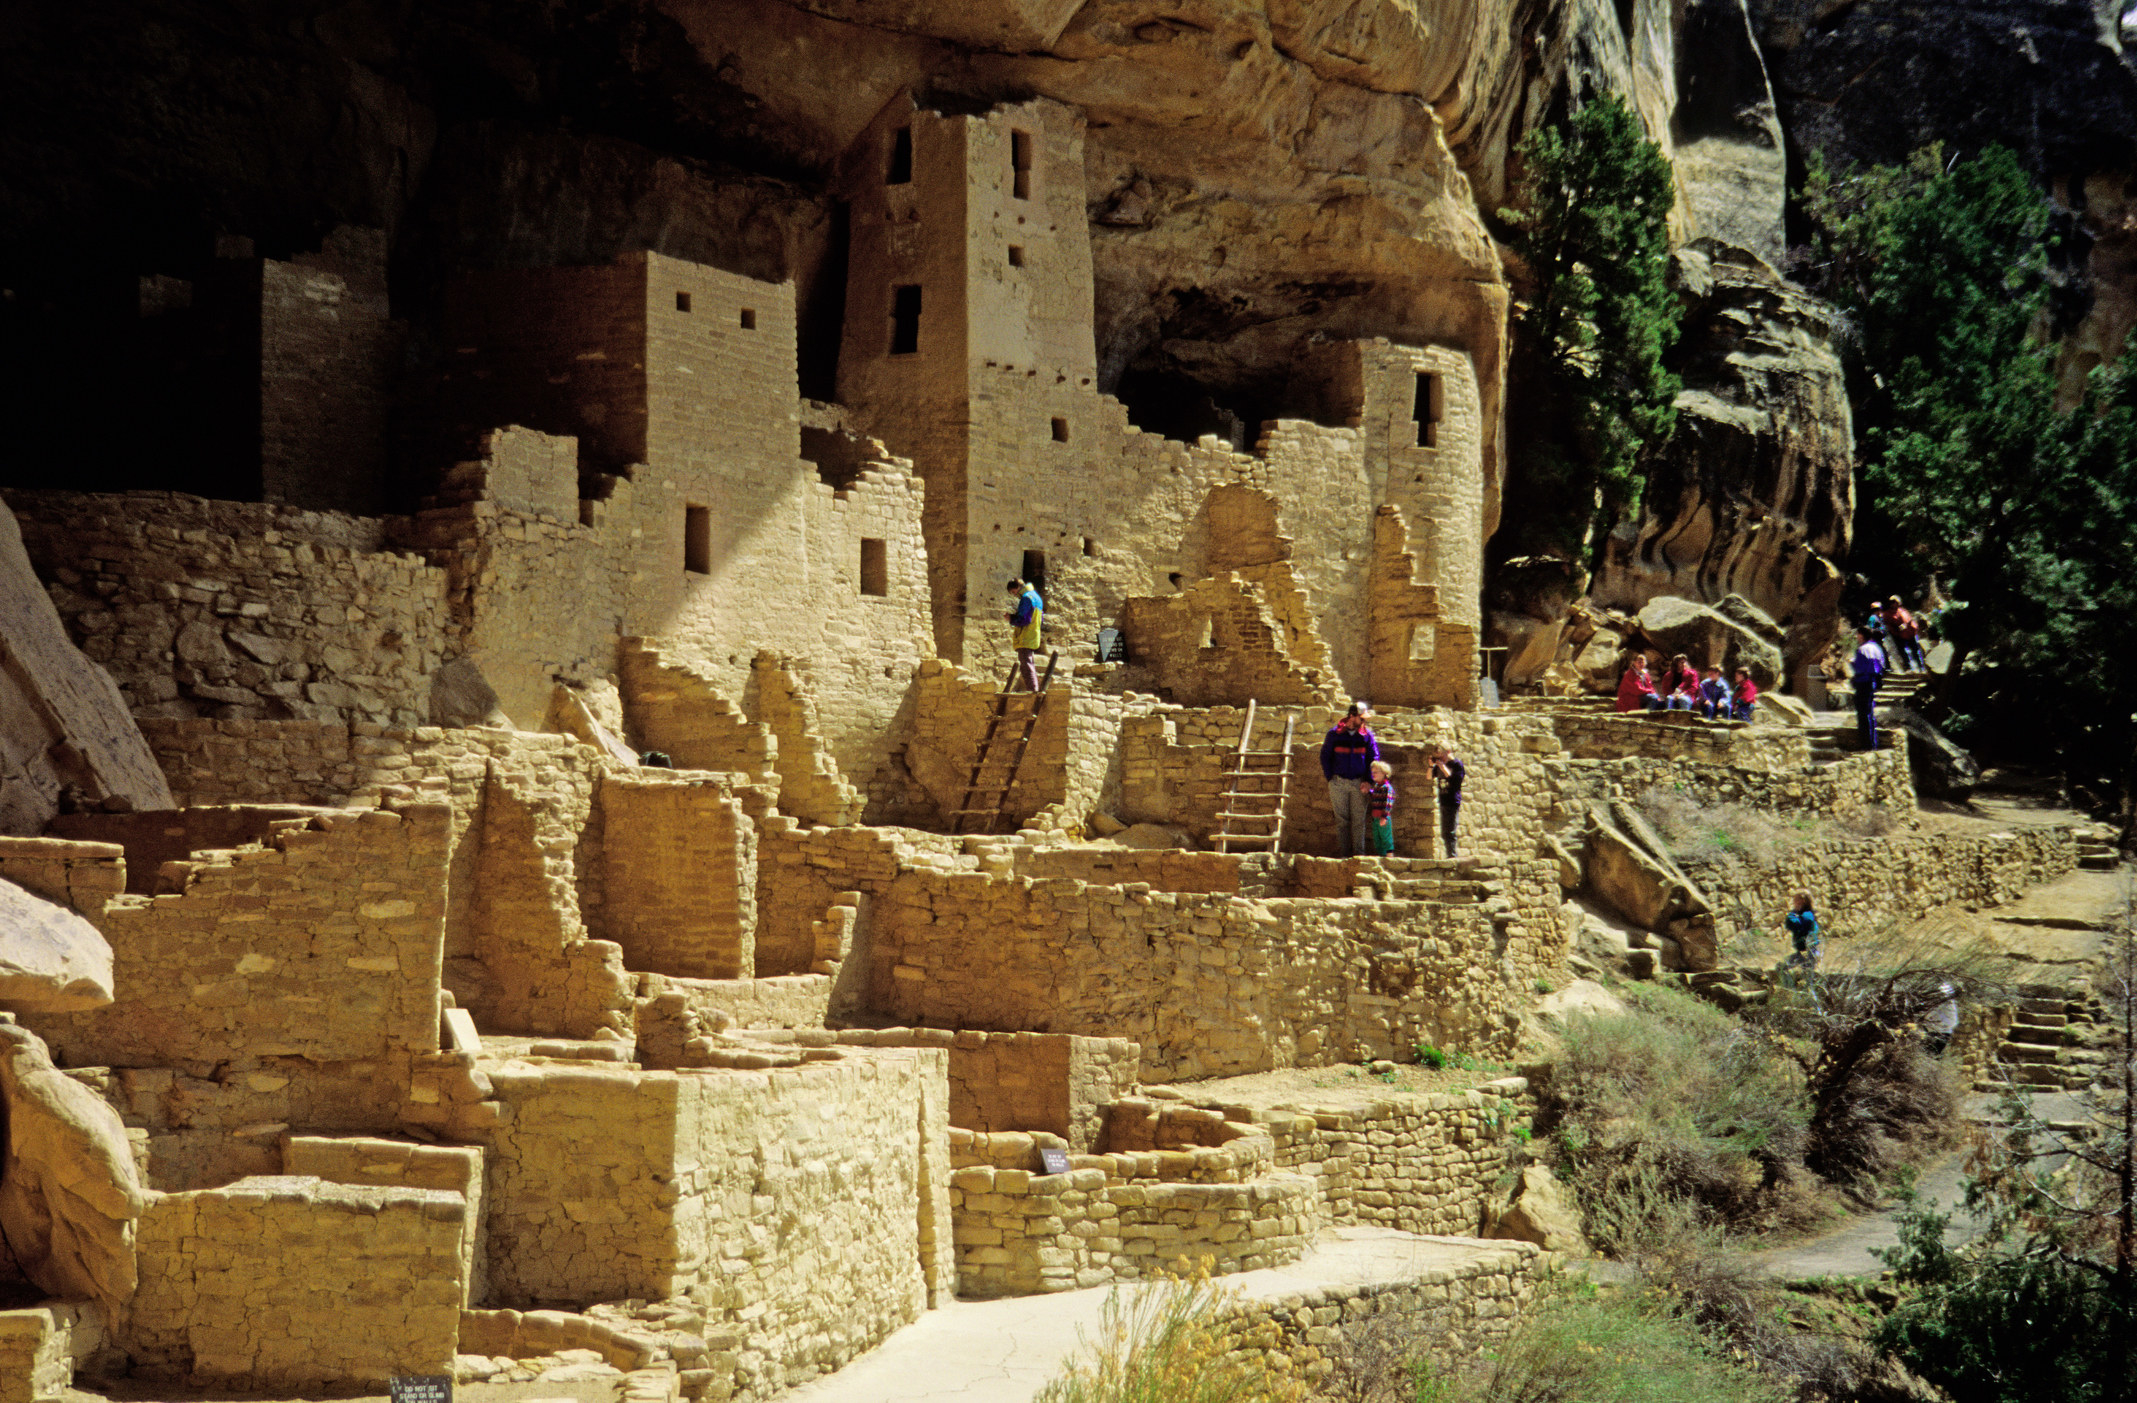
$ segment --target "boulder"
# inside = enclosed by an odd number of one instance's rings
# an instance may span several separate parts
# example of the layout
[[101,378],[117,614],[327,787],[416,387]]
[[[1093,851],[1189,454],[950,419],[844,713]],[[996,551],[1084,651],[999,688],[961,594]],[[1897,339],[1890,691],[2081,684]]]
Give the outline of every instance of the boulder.
[[1762,690],[1778,686],[1783,678],[1783,654],[1778,646],[1713,607],[1675,596],[1661,596],[1646,603],[1637,616],[1639,632],[1646,642],[1665,656],[1683,652],[1696,667],[1718,665],[1731,672],[1738,666],[1748,666]]
[[1536,683],[1556,660],[1560,642],[1566,626],[1565,620],[1546,622],[1519,614],[1493,614],[1491,618],[1491,637],[1508,650],[1501,678],[1502,684],[1509,687]]
[[1577,973],[1595,978],[1608,976],[1641,979],[1651,978],[1657,967],[1657,953],[1646,930],[1625,924],[1591,905],[1576,900],[1563,906],[1569,946],[1568,963]]
[[89,921],[75,911],[27,891],[12,882],[0,878],[0,1010],[19,1012],[74,1012],[100,1007],[113,1002],[113,954],[106,939]]
[[0,738],[0,834],[35,835],[68,803],[120,812],[174,807],[167,781],[112,677],[71,643],[55,607],[33,571],[12,511],[0,504]]
[[1811,725],[1816,715],[1809,704],[1797,697],[1779,692],[1761,693],[1755,708],[1754,722],[1799,727]]
[[133,1227],[147,1203],[123,1123],[111,1106],[85,1085],[55,1068],[43,1041],[14,1023],[0,1020],[0,1102],[6,1109],[7,1138],[5,1164],[0,1166],[0,1222],[19,1267],[38,1288],[57,1299],[98,1302],[116,1320],[137,1285]]
[[1614,693],[1618,685],[1625,645],[1624,636],[1612,629],[1597,628],[1570,663],[1591,689]]
[[1495,1207],[1485,1231],[1486,1238],[1527,1241],[1550,1251],[1581,1256],[1589,1255],[1590,1247],[1584,1234],[1580,1212],[1569,1190],[1542,1164],[1531,1163],[1523,1167],[1509,1200]]
[[1632,923],[1669,941],[1663,949],[1679,952],[1664,967],[1713,968],[1717,958],[1711,908],[1706,897],[1670,857],[1660,837],[1629,804],[1591,805],[1588,824],[1585,871],[1588,891],[1599,902]]
[[1933,797],[1952,800],[1966,799],[1981,780],[1981,767],[1968,751],[1952,742],[1936,726],[1911,707],[1904,705],[1877,708],[1880,724],[1904,730],[1909,737],[1908,748],[1910,767],[1918,790]]
[[442,665],[430,677],[428,708],[430,725],[460,728],[477,726],[512,727],[512,721],[502,710],[499,698],[474,658],[465,656]]
[[1139,823],[1127,827],[1111,837],[1110,841],[1125,847],[1140,849],[1192,849],[1196,846],[1192,837],[1186,830],[1172,825],[1157,823]]
[[1719,614],[1777,647],[1784,642],[1785,632],[1768,613],[1740,595],[1731,593],[1712,606]]
[[1586,979],[1577,979],[1540,1000],[1535,1011],[1538,1016],[1560,1021],[1577,1016],[1599,1016],[1627,1013],[1627,1005],[1600,983]]

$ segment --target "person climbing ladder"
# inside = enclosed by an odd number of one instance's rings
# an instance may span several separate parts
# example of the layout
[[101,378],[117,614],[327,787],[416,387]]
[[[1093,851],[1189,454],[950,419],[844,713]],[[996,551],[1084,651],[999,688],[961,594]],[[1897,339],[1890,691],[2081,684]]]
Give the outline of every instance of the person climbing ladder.
[[[1012,644],[1018,656],[1018,663],[1025,690],[1036,693],[1040,687],[1035,657],[1042,644],[1043,602],[1037,590],[1018,577],[1011,577],[1006,584],[1007,591],[1016,601],[1014,607],[1002,615],[1013,631]],[[1015,690],[1013,683],[1009,690]]]

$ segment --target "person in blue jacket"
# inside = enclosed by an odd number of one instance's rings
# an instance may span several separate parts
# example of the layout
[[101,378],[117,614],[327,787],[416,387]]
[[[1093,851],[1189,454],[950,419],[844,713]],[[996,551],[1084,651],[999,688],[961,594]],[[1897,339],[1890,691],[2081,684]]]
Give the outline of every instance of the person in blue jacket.
[[1792,953],[1776,968],[1783,981],[1797,988],[1809,987],[1814,1003],[1819,1003],[1815,976],[1822,956],[1822,935],[1809,892],[1799,892],[1784,919],[1784,925],[1791,938]]
[[[1036,588],[1020,578],[1012,577],[1007,581],[1007,591],[1015,600],[1014,607],[1004,613],[1003,617],[1013,630],[1012,645],[1017,654],[1019,671],[1025,690],[1035,693],[1039,690],[1039,676],[1036,665],[1036,652],[1042,647],[1043,602]],[[1015,690],[1013,680],[1008,690]]]
[[1371,765],[1381,757],[1377,741],[1367,722],[1372,712],[1369,703],[1361,700],[1351,702],[1347,714],[1328,730],[1321,750],[1321,763],[1336,821],[1341,856],[1348,857],[1366,854],[1367,848],[1368,803],[1362,785],[1372,782]]

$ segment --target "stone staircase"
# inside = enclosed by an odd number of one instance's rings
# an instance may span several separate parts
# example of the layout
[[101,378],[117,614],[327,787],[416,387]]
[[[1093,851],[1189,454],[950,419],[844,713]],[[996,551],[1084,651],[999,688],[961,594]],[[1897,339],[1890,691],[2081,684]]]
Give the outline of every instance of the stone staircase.
[[[2056,994],[2037,991],[2021,1000],[1994,1058],[2007,1080],[2028,1091],[2081,1091],[2094,1082],[2105,1069],[2108,1057],[2091,1046],[2095,1022],[2089,1004]],[[1978,1091],[2001,1091],[2002,1083],[1993,1079],[1975,1084]]]
[[2115,833],[2111,828],[2096,825],[2074,830],[2079,852],[2077,864],[2080,869],[2105,871],[2113,870],[2122,864],[2122,855],[2115,843]]

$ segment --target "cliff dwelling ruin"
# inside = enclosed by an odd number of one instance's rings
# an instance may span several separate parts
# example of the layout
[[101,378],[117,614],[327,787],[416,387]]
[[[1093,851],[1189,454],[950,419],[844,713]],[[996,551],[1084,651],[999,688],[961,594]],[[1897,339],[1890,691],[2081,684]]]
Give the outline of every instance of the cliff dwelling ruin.
[[[1843,757],[1800,726],[1617,714],[1571,687],[1501,698],[1485,651],[1484,548],[1500,522],[1505,295],[1479,226],[1446,231],[1400,334],[1315,327],[1246,393],[1283,412],[1187,440],[1138,426],[1096,263],[1144,201],[1077,103],[1045,96],[958,103],[914,87],[863,118],[824,166],[844,219],[837,272],[800,283],[657,251],[459,269],[416,357],[389,235],[352,224],[273,257],[232,235],[207,276],[141,275],[143,325],[215,342],[220,476],[84,491],[60,469],[1,491],[1,914],[44,959],[0,968],[2,1403],[57,1400],[77,1376],[329,1396],[427,1374],[654,1403],[768,1399],[840,1369],[944,1303],[1145,1281],[1186,1258],[1227,1277],[1299,1261],[1332,1231],[1373,1229],[1440,1240],[1437,1275],[1347,1287],[1338,1314],[1433,1292],[1451,1355],[1503,1337],[1552,1254],[1496,1226],[1510,1129],[1536,1106],[1524,1076],[1340,1106],[1233,1099],[1216,1078],[1413,1060],[1420,1044],[1514,1065],[1541,995],[1582,975],[1707,975],[1786,886],[1831,883],[1863,923],[2012,898],[2077,866],[2080,828],[1920,827],[1906,740]],[[1784,816],[1897,815],[1892,833],[1805,847],[1786,871],[1682,870],[1627,803],[1660,783]],[[1345,858],[1316,765],[1325,727],[1363,697],[1403,792],[1391,856]],[[1053,43],[1077,5],[971,4],[959,40],[1014,54]],[[1004,581],[1038,585],[1051,667],[1043,694],[1010,693]],[[1460,858],[1442,857],[1426,756],[1446,744],[1468,763]],[[1288,775],[1262,828],[1238,828],[1249,755]],[[1311,1317],[1266,1306],[1256,1320],[1321,1369]],[[1826,580],[1795,545],[1779,570],[1806,598]],[[1850,886],[1849,872],[1905,851],[1904,879]],[[1597,942],[1591,902],[1625,915],[1630,939]]]

